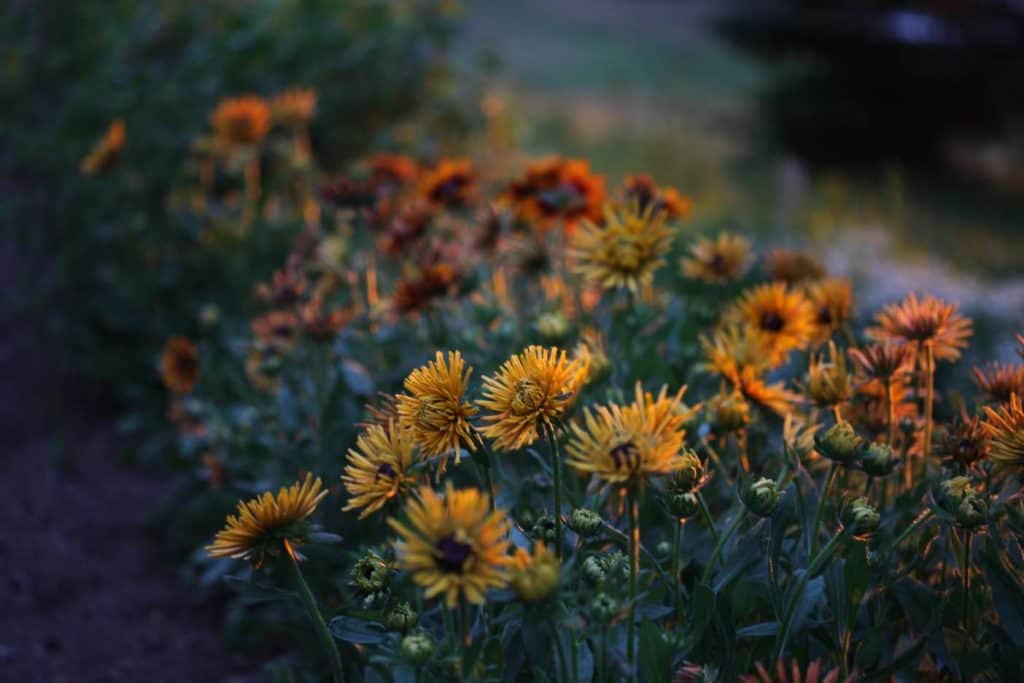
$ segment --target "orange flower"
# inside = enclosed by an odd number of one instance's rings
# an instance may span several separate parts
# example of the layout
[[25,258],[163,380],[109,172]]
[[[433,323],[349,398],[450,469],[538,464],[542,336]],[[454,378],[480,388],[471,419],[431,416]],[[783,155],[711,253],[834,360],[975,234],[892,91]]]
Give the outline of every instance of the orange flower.
[[983,368],[973,368],[974,378],[985,400],[996,403],[1008,403],[1012,395],[1024,395],[1024,365],[1016,364],[1015,365],[993,362],[988,364]]
[[834,333],[850,320],[852,309],[852,284],[847,278],[827,278],[809,285],[806,289],[806,294],[815,312],[814,324],[815,330],[813,340],[815,344],[823,344],[831,339]]
[[765,270],[770,279],[783,281],[790,285],[797,284],[809,280],[815,280],[824,277],[825,269],[814,256],[805,251],[786,249],[773,249],[765,255]]
[[461,274],[455,267],[447,263],[436,263],[424,267],[418,277],[414,278],[401,280],[397,283],[393,297],[393,303],[396,310],[401,313],[407,313],[421,310],[432,301],[449,293],[456,284]]
[[405,155],[389,153],[378,153],[370,156],[364,162],[369,171],[372,183],[376,186],[398,187],[414,182],[420,175],[420,168],[416,161]]
[[638,202],[641,210],[652,204],[655,212],[663,212],[669,218],[676,219],[688,217],[692,210],[693,203],[692,199],[683,195],[674,187],[657,187],[653,179],[647,173],[627,177],[625,181],[626,195],[629,200]]
[[967,344],[967,338],[972,334],[971,321],[957,313],[957,307],[932,296],[919,299],[915,293],[911,293],[902,302],[889,305],[874,317],[878,325],[867,329],[868,336],[878,341],[919,345],[932,344],[935,359],[955,361]]
[[270,108],[266,100],[258,96],[252,95],[222,100],[209,118],[216,137],[221,142],[231,144],[255,144],[260,142],[270,130],[271,122]]
[[510,183],[499,199],[500,203],[514,207],[519,220],[543,229],[547,228],[558,218],[564,219],[567,229],[572,230],[581,218],[599,222],[602,217],[602,207],[606,196],[603,177],[592,173],[588,162],[581,160],[569,160],[555,156],[539,160],[530,165],[522,178]]
[[296,340],[296,333],[300,323],[298,318],[293,312],[282,310],[274,310],[251,321],[251,329],[258,339],[265,344],[284,349],[292,347]]
[[160,369],[161,376],[167,389],[176,394],[185,394],[192,391],[199,377],[199,356],[197,346],[190,340],[181,336],[175,336],[167,341],[161,354]]
[[476,181],[476,174],[470,161],[465,159],[443,160],[433,169],[425,174],[420,185],[420,195],[435,205],[445,207],[456,207],[468,204],[474,192]]
[[110,125],[103,136],[80,163],[80,172],[84,175],[92,175],[100,171],[109,169],[115,165],[123,148],[126,136],[126,129],[123,119],[115,119]]
[[910,347],[890,343],[872,345],[862,349],[852,348],[848,351],[850,357],[857,365],[859,369],[867,378],[885,380],[902,377],[910,373],[913,365],[913,354]]
[[744,238],[722,231],[715,239],[702,238],[690,248],[691,256],[682,260],[681,265],[682,272],[686,277],[711,283],[722,284],[741,278],[748,266],[750,259],[750,242]]
[[726,319],[749,326],[765,339],[770,349],[774,362],[780,362],[791,350],[805,348],[814,332],[814,309],[802,292],[788,288],[782,281],[759,286],[746,290],[726,314]]

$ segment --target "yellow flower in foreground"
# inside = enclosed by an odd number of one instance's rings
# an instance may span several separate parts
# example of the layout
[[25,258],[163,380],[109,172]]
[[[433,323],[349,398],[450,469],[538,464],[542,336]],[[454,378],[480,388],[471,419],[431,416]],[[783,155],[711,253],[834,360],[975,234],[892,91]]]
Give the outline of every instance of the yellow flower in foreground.
[[435,360],[411,372],[404,381],[405,393],[396,397],[400,427],[411,431],[426,457],[434,457],[454,449],[457,463],[461,456],[461,446],[465,445],[470,451],[475,450],[470,419],[478,411],[463,399],[473,369],[467,367],[459,351],[448,351],[447,363],[444,356],[439,350],[435,355]]
[[991,440],[990,451],[990,459],[999,465],[1005,466],[1014,465],[1024,465],[1024,410],[1020,396],[1012,395],[1009,403],[1001,406],[997,409],[985,407],[985,418],[984,427]]
[[782,281],[759,286],[746,290],[728,312],[726,317],[729,321],[747,325],[758,332],[769,344],[775,362],[780,362],[790,350],[806,348],[814,333],[815,317],[812,305],[802,292],[790,289]]
[[262,564],[265,553],[279,544],[295,559],[301,559],[293,548],[294,544],[300,543],[305,531],[300,523],[313,514],[322,498],[327,495],[320,479],[307,474],[303,482],[281,488],[275,496],[269,491],[254,499],[239,502],[237,515],[229,515],[224,529],[217,533],[213,543],[205,548],[211,557],[249,558],[257,567]]
[[553,428],[554,421],[560,418],[574,401],[579,389],[587,378],[588,358],[569,359],[565,351],[554,347],[548,349],[538,346],[531,346],[504,362],[495,377],[484,377],[484,398],[478,401],[478,405],[491,412],[482,419],[488,424],[481,429],[481,433],[495,440],[495,447],[502,450],[512,450],[532,444],[538,437],[538,422]]
[[686,408],[680,403],[684,388],[671,397],[667,393],[667,388],[663,387],[656,400],[650,393],[644,393],[638,384],[636,399],[626,407],[614,404],[585,411],[582,425],[577,423],[572,426],[573,435],[566,448],[568,463],[580,473],[593,474],[607,484],[623,484],[640,477],[670,473],[684,466],[686,461],[679,456],[685,434],[683,425],[688,416]]
[[511,586],[522,600],[526,602],[535,602],[543,600],[549,597],[558,589],[559,583],[560,562],[554,554],[541,542],[537,542],[534,546],[532,554],[521,547],[517,549],[512,561]]
[[738,279],[743,275],[749,265],[750,258],[750,242],[744,238],[727,232],[721,232],[715,239],[702,238],[690,248],[691,256],[681,261],[681,268],[684,275],[689,278],[717,284],[721,284]]
[[635,292],[652,282],[654,272],[664,264],[664,256],[670,247],[674,233],[666,224],[666,213],[654,210],[653,204],[642,211],[635,206],[617,211],[609,205],[605,207],[605,224],[600,226],[585,220],[573,237],[570,254],[575,264],[574,269],[586,282],[596,284],[606,289],[625,288]]
[[489,497],[474,488],[455,490],[449,481],[442,496],[426,486],[420,489],[416,499],[410,500],[406,507],[407,524],[393,518],[387,522],[401,536],[396,545],[398,567],[411,572],[415,583],[424,587],[427,599],[443,594],[448,609],[454,609],[462,596],[473,604],[483,604],[487,590],[507,586],[508,546],[508,526],[504,511],[491,512]]
[[123,119],[116,119],[110,125],[100,140],[96,143],[87,156],[83,158],[80,164],[80,172],[84,175],[92,175],[96,173],[113,167],[116,163],[124,146],[126,135],[126,128]]
[[398,427],[391,421],[386,428],[372,423],[357,437],[356,448],[348,450],[348,461],[342,479],[351,499],[343,510],[362,509],[358,518],[363,519],[379,509],[405,489],[412,479],[407,472],[413,463],[415,443],[409,431]]

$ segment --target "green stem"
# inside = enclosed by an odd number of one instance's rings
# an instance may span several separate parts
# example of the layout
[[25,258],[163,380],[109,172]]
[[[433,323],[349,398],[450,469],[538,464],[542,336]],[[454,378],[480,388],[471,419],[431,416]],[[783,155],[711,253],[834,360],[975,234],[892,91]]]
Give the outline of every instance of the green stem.
[[826,561],[831,557],[842,538],[842,533],[837,533],[810,562],[808,568],[801,577],[787,605],[773,651],[772,661],[779,661],[789,640],[789,632],[792,626],[792,620],[795,613],[796,607],[809,580],[817,575]]
[[810,545],[810,555],[814,555],[816,550],[824,506],[830,489],[838,468],[833,460],[832,461],[820,496],[818,500],[817,506],[811,532]]
[[680,559],[680,551],[682,531],[685,520],[680,518],[676,522],[674,528],[672,554],[672,584],[673,596],[676,612],[677,619],[681,624],[682,616],[682,603],[679,589]]
[[627,667],[629,680],[635,680],[635,620],[637,593],[638,586],[640,531],[638,521],[638,503],[632,488],[627,492],[629,513],[630,563],[629,600],[627,631]]
[[965,531],[966,537],[964,545],[964,549],[962,565],[963,583],[962,608],[963,626],[966,632],[969,625],[969,614],[970,604],[969,600],[972,556],[971,558],[971,551],[973,536],[972,531]]
[[548,621],[550,636],[554,643],[554,652],[556,677],[558,681],[566,681],[567,677],[565,669],[565,655],[558,629],[555,628],[552,621]]
[[925,425],[923,449],[922,454],[922,462],[927,466],[928,459],[931,453],[931,444],[933,425],[934,379],[934,371],[935,367],[934,354],[934,345],[928,342],[925,346],[925,360],[926,386],[925,409]]
[[895,416],[894,393],[894,385],[893,376],[888,376],[885,381],[886,387],[886,393],[885,398],[887,417],[887,442],[890,448],[895,448]]
[[869,474],[866,480],[865,487],[863,494],[864,497],[869,497],[874,481],[874,476]]
[[298,562],[291,552],[286,552],[289,558],[289,563],[293,577],[301,598],[329,660],[332,673],[332,679],[334,683],[344,683],[344,675],[339,653],[335,642],[321,613],[316,600],[304,577]]
[[607,679],[607,659],[608,637],[608,625],[602,622],[601,629],[598,676],[598,683],[604,683]]
[[700,507],[703,518],[708,527],[713,539],[716,544],[719,542],[719,536],[705,499],[702,492],[698,491],[696,494]]
[[728,542],[746,516],[746,508],[741,508],[730,525],[725,534],[721,536],[714,547],[711,555],[704,571],[702,581],[705,585],[709,585],[713,570],[721,553]]
[[929,509],[924,511],[892,542],[892,548],[895,550],[908,536],[925,523],[930,520],[934,513]]
[[553,472],[554,500],[554,509],[556,556],[561,560],[563,553],[563,534],[561,512],[562,486],[557,438],[554,429],[550,424],[545,424],[545,430],[549,439],[551,465]]

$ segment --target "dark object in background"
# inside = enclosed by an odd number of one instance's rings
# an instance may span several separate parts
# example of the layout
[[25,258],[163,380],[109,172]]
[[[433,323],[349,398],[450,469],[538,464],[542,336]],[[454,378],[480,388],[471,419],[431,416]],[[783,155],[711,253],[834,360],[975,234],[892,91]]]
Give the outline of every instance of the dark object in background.
[[1024,3],[1012,1],[884,2],[821,2],[797,1],[744,4],[718,25],[724,35],[745,49],[770,58],[805,57],[808,67],[770,88],[763,96],[764,113],[784,146],[811,162],[864,162],[893,159],[930,162],[939,158],[949,138],[1000,138],[1024,117]]

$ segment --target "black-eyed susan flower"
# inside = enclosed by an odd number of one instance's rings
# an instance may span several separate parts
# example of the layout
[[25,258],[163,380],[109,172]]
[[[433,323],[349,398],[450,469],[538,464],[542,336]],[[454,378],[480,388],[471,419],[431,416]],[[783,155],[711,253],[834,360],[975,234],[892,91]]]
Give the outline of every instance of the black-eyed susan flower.
[[994,403],[1004,403],[1009,402],[1012,395],[1024,395],[1024,364],[1007,364],[996,362],[991,362],[982,367],[974,367],[973,372],[974,379],[984,399]]
[[[471,451],[476,450],[470,420],[477,412],[473,405],[464,399],[472,368],[467,366],[459,351],[448,351],[447,358],[438,350],[434,360],[410,373],[404,381],[404,393],[397,395],[396,402],[400,428],[409,430],[426,457],[435,457],[454,450],[457,463],[461,457],[461,449],[464,445]],[[440,467],[444,468],[445,460]]]
[[476,179],[476,173],[471,162],[466,159],[446,159],[439,162],[436,167],[425,173],[422,177],[419,190],[421,196],[435,206],[446,207],[458,207],[466,205],[472,197],[475,189]]
[[271,127],[271,114],[269,105],[263,98],[256,96],[245,96],[222,100],[211,115],[210,121],[215,137],[219,142],[231,145],[256,144],[263,140]]
[[686,277],[716,284],[721,284],[737,280],[744,274],[750,263],[750,242],[744,238],[727,232],[721,232],[714,238],[700,238],[690,249],[690,255],[681,261],[681,270]]
[[665,223],[665,214],[653,211],[653,207],[641,210],[634,206],[617,210],[606,205],[604,225],[584,221],[573,237],[570,250],[575,272],[581,276],[585,282],[600,286],[605,289],[622,288],[635,292],[652,282],[656,270],[664,265],[664,257],[671,245],[674,233]]
[[602,217],[602,207],[606,198],[604,176],[593,174],[587,161],[554,156],[540,159],[530,164],[522,177],[510,183],[499,198],[499,205],[512,207],[519,220],[540,229],[547,229],[558,219],[564,220],[566,229],[571,232],[580,220],[600,221]]
[[802,291],[791,289],[782,281],[758,286],[745,291],[726,314],[727,320],[749,326],[766,340],[776,361],[795,349],[805,348],[814,334],[814,309]]
[[556,592],[559,585],[560,561],[541,541],[534,544],[532,553],[522,548],[517,548],[511,563],[510,585],[522,601],[530,603],[545,600]]
[[168,390],[175,394],[185,394],[192,391],[199,377],[199,354],[196,346],[190,339],[180,336],[175,336],[167,341],[161,353],[160,366],[161,377]]
[[786,388],[783,382],[769,382],[755,372],[752,367],[746,367],[739,375],[735,384],[736,388],[744,398],[754,404],[771,411],[780,416],[785,416],[792,408],[793,403],[799,399],[798,395]]
[[642,210],[652,205],[654,210],[665,214],[668,218],[675,219],[688,217],[691,212],[693,205],[692,199],[681,194],[676,188],[669,186],[658,187],[651,176],[643,173],[625,178],[625,192],[627,200],[636,202]]
[[269,102],[271,117],[274,123],[296,129],[301,129],[307,127],[312,119],[316,108],[317,96],[314,90],[306,88],[292,88],[276,95]]
[[912,292],[901,302],[889,305],[875,316],[876,326],[867,329],[868,336],[880,342],[889,342],[901,344],[927,345],[932,348],[936,360],[956,361],[967,344],[967,339],[972,333],[971,320],[958,314],[957,307],[932,296],[921,298]]
[[813,255],[805,251],[779,248],[769,251],[764,257],[764,267],[769,279],[783,281],[790,285],[823,278],[826,273],[825,269]]
[[989,451],[989,440],[986,427],[979,417],[975,416],[970,418],[957,418],[938,433],[936,444],[936,453],[949,462],[957,465],[962,469],[970,468],[980,461],[988,457]]
[[123,149],[126,137],[126,128],[123,119],[115,119],[109,126],[102,137],[81,161],[80,166],[81,175],[92,175],[115,166]]
[[432,302],[448,294],[454,289],[461,275],[461,271],[454,265],[444,262],[438,262],[423,267],[417,275],[401,279],[396,284],[393,296],[393,304],[396,310],[401,313],[410,313],[422,310]]
[[706,359],[701,367],[706,371],[716,374],[735,383],[744,369],[751,368],[757,373],[762,373],[774,365],[769,341],[750,326],[735,324],[731,324],[716,330],[711,336],[703,335],[699,339]]
[[530,346],[505,361],[493,377],[484,377],[483,397],[477,403],[489,413],[482,418],[486,425],[480,430],[482,434],[493,439],[495,447],[501,450],[512,450],[532,444],[539,437],[538,428],[541,424],[553,429],[555,421],[562,417],[575,400],[587,376],[587,358],[569,359],[566,352],[555,347]]
[[361,510],[358,518],[363,519],[381,508],[389,501],[402,494],[412,481],[409,471],[414,461],[415,442],[411,431],[400,428],[392,421],[386,427],[376,424],[367,426],[357,438],[356,448],[348,450],[347,462],[342,479],[349,496],[349,501],[344,510]]
[[424,588],[426,597],[443,596],[448,609],[455,608],[461,597],[476,605],[484,603],[488,589],[505,587],[508,580],[508,525],[504,511],[491,511],[488,496],[474,488],[456,490],[449,481],[442,496],[426,486],[406,505],[406,522],[389,518],[389,524],[401,537],[396,543],[397,562],[399,567],[410,572],[415,583]]
[[990,439],[990,459],[1001,466],[1024,465],[1024,409],[1020,396],[1014,394],[1008,403],[997,408],[985,407],[985,429]]
[[853,307],[852,283],[847,278],[827,278],[812,283],[806,287],[806,295],[811,304],[814,314],[813,322],[814,328],[812,340],[815,344],[822,344],[830,340],[835,332],[841,329],[851,318]]
[[301,559],[294,546],[302,543],[308,530],[306,521],[315,511],[319,503],[327,494],[320,479],[307,474],[303,481],[280,489],[276,496],[269,491],[254,499],[239,502],[237,515],[228,515],[225,528],[217,533],[213,543],[205,548],[211,557],[229,557],[237,559],[250,559],[257,567],[262,564],[267,553],[273,554],[282,549],[295,559]]

